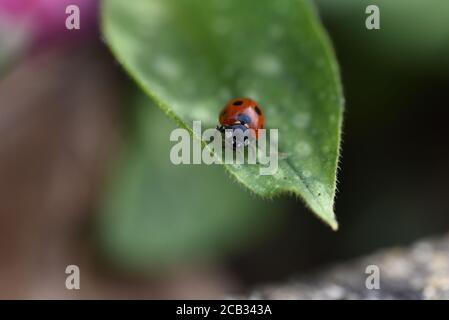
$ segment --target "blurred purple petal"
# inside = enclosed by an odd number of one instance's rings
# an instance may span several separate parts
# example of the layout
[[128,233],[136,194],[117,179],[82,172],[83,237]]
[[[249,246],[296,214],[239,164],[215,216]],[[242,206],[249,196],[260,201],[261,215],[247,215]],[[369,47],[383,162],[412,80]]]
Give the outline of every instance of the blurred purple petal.
[[[97,28],[98,0],[0,0],[0,19],[5,18],[11,21],[18,25],[26,24],[31,33],[31,37],[35,46],[42,46],[50,42],[72,42],[74,39],[95,37],[98,33]],[[77,5],[80,10],[80,30],[66,30],[65,23],[67,17],[66,7],[70,5]]]

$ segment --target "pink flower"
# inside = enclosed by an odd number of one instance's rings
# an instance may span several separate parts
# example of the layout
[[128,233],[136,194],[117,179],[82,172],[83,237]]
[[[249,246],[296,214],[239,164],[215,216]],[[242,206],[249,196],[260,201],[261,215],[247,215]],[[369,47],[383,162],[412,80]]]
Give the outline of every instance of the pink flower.
[[[25,24],[30,33],[33,44],[39,46],[44,45],[49,42],[60,41],[71,41],[75,38],[92,36],[97,36],[97,24],[98,0],[0,0],[0,19],[4,18],[8,19],[10,27],[14,28],[14,24],[21,25]],[[65,9],[70,5],[77,5],[80,10],[80,30],[68,30],[65,23],[68,16]]]

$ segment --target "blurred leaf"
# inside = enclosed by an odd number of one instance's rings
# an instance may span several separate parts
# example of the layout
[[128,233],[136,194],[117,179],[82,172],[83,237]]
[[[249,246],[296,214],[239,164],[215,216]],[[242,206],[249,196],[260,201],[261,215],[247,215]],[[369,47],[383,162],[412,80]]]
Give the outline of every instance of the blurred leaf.
[[0,76],[6,73],[13,63],[23,56],[26,49],[28,49],[29,43],[29,30],[24,25],[17,22],[11,20],[11,18],[8,19],[0,13]]
[[[384,60],[388,62],[388,69],[397,65],[408,67],[412,66],[414,70],[421,66],[440,69],[446,72],[449,66],[449,0],[429,0],[425,1],[419,0],[338,0],[315,0],[320,8],[320,12],[332,22],[332,27],[339,31],[344,39],[350,38],[353,45],[357,51],[354,55],[358,55],[362,52],[371,54],[375,59],[372,63],[378,60]],[[368,16],[365,12],[367,5],[378,5],[380,12],[380,30],[366,30],[365,21]]]
[[216,126],[219,111],[228,99],[240,96],[249,96],[259,101],[267,116],[266,127],[279,129],[280,151],[289,154],[288,158],[280,161],[278,172],[272,176],[260,176],[258,165],[237,166],[225,165],[226,169],[240,182],[257,194],[268,197],[287,192],[302,196],[313,211],[333,228],[338,228],[333,209],[343,104],[338,70],[330,44],[308,1],[302,0],[260,0],[256,3],[252,0],[175,0],[136,0],[129,2],[118,0],[104,1],[103,12],[103,31],[114,54],[130,74],[164,111],[182,126],[190,129],[193,120],[202,120],[203,128]]
[[244,248],[249,239],[265,228],[267,219],[274,222],[273,205],[257,201],[241,188],[229,181],[220,166],[197,165],[193,166],[173,165],[169,160],[170,143],[168,138],[175,125],[146,99],[139,99],[136,105],[129,108],[132,113],[132,120],[130,124],[131,135],[127,138],[128,142],[111,180],[111,187],[103,204],[103,211],[99,223],[102,243],[108,255],[116,260],[119,265],[135,268],[164,266],[182,261],[189,261],[212,258],[235,247]]

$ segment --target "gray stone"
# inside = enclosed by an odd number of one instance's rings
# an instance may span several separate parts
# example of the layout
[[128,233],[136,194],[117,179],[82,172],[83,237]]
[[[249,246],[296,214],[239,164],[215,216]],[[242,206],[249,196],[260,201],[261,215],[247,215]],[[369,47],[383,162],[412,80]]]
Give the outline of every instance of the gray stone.
[[[263,286],[248,294],[247,298],[255,299],[449,299],[449,235],[436,240],[426,240],[420,241],[407,248],[392,248],[352,261],[340,264],[315,274],[305,275],[283,284]],[[371,265],[378,267],[380,277],[379,289],[368,289],[366,285],[367,278],[373,273],[366,273],[366,268]]]

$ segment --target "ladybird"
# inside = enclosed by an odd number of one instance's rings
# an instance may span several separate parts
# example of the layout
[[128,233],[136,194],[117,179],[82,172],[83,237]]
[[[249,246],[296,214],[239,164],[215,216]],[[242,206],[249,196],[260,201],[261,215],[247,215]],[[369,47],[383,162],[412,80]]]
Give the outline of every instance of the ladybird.
[[245,131],[249,129],[253,129],[255,134],[255,139],[257,140],[259,136],[259,130],[264,128],[265,117],[258,103],[250,98],[236,98],[230,100],[224,107],[219,116],[219,121],[220,125],[217,129],[223,132],[227,129],[237,130],[238,129]]

